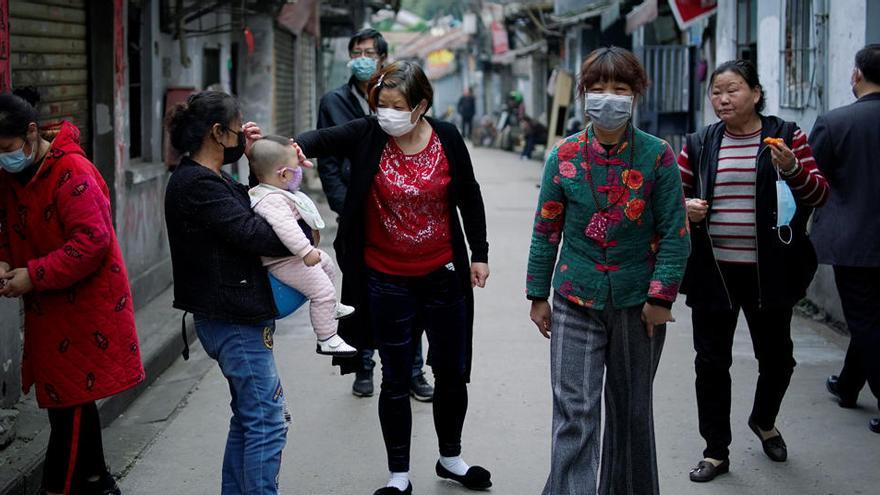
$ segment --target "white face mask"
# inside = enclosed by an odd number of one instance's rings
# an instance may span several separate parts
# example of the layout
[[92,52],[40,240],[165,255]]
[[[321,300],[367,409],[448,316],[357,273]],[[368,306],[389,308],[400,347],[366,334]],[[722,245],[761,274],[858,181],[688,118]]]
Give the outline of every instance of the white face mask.
[[379,124],[383,131],[392,136],[398,137],[408,133],[417,125],[418,119],[415,124],[412,121],[412,115],[419,107],[410,112],[397,110],[389,108],[378,108],[377,115]]
[[619,95],[607,93],[588,93],[586,96],[586,113],[594,124],[601,129],[610,131],[618,129],[627,123],[632,116],[633,96],[629,95]]

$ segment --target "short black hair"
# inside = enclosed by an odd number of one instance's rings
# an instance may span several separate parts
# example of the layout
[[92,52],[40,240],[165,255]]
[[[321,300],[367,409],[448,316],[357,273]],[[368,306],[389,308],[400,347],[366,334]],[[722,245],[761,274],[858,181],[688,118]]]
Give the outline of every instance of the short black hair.
[[241,111],[238,101],[232,96],[223,92],[211,91],[203,91],[189,96],[185,103],[179,103],[172,108],[166,121],[170,136],[172,146],[181,153],[193,153],[201,147],[204,137],[208,134],[215,123],[219,124],[228,129],[233,120],[240,116]]
[[855,66],[862,74],[865,79],[874,84],[880,84],[880,43],[873,43],[867,45],[857,52],[855,59]]
[[35,87],[18,88],[11,94],[0,94],[0,136],[5,138],[26,136],[29,124],[38,122],[38,113],[35,107],[41,97]]
[[615,46],[609,46],[596,49],[590,53],[582,65],[578,79],[578,93],[582,97],[587,93],[592,85],[598,82],[615,81],[629,85],[635,95],[640,95],[644,94],[649,84],[647,73],[639,60],[631,51]]
[[709,91],[710,93],[716,77],[721,74],[727,72],[731,72],[738,75],[743,78],[749,87],[753,90],[757,88],[761,90],[761,96],[755,107],[756,113],[761,113],[765,107],[765,96],[762,85],[759,80],[757,68],[751,61],[742,59],[728,61],[721,64],[714,70],[709,80]]
[[371,28],[367,28],[358,32],[349,39],[348,48],[349,53],[353,50],[354,46],[359,43],[368,39],[373,39],[375,42],[375,49],[380,57],[386,57],[388,53],[388,44],[380,32]]

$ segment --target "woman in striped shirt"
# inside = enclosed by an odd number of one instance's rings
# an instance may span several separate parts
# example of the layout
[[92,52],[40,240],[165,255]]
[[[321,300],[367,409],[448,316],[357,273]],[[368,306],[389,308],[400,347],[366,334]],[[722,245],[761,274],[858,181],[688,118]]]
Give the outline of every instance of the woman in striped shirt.
[[732,361],[733,336],[741,308],[746,316],[760,370],[749,426],[761,442],[765,454],[779,463],[787,459],[787,447],[774,423],[795,366],[790,328],[793,306],[803,297],[817,267],[815,254],[806,233],[806,225],[813,208],[822,205],[829,194],[827,182],[817,168],[805,135],[795,123],[760,114],[764,107],[764,95],[753,63],[738,59],[719,65],[710,79],[711,103],[720,121],[690,135],[678,159],[692,230],[692,249],[682,287],[692,312],[696,358],[696,386],[700,432],[707,444],[703,458],[690,473],[691,481],[706,482],[729,470],[731,386],[729,371]]

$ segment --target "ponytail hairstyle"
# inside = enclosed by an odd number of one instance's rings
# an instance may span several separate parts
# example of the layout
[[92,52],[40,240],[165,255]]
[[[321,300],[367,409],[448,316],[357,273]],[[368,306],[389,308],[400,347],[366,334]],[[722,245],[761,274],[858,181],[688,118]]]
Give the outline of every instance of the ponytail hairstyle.
[[15,89],[12,94],[5,93],[0,95],[0,136],[5,138],[14,137],[24,138],[27,134],[29,125],[37,122],[39,116],[35,106],[40,101],[40,96],[36,88],[30,86]]
[[172,146],[179,152],[183,154],[196,152],[202,145],[204,138],[211,130],[214,124],[219,124],[225,128],[240,114],[240,106],[237,100],[232,96],[223,92],[215,91],[203,91],[189,96],[185,103],[179,103],[173,107],[166,120],[166,125],[169,131]]

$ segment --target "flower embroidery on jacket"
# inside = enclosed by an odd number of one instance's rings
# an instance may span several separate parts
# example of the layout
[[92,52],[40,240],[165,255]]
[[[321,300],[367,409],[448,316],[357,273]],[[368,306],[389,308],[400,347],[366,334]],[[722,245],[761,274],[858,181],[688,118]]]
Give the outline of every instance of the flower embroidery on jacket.
[[580,146],[579,142],[565,142],[558,147],[557,153],[558,161],[563,162],[568,161],[575,157],[578,153]]
[[564,161],[559,164],[559,169],[560,175],[566,178],[573,178],[577,175],[577,170],[575,166],[572,162],[568,161]]
[[629,201],[626,205],[625,209],[625,213],[628,219],[634,221],[638,220],[641,216],[644,210],[646,204],[644,200],[636,198]]
[[631,189],[636,190],[640,189],[643,185],[644,181],[644,175],[639,171],[634,169],[630,169],[624,171],[621,176],[622,180],[625,185]]
[[547,201],[542,205],[541,212],[541,217],[548,220],[552,220],[557,218],[564,210],[564,206],[561,202],[555,201]]

